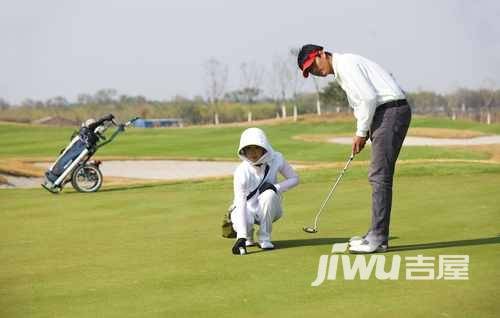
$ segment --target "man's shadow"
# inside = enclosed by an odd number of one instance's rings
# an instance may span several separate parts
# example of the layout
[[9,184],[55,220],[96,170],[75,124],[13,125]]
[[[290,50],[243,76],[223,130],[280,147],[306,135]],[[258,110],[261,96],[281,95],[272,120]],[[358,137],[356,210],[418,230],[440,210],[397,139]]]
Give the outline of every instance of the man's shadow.
[[[281,249],[285,248],[289,248],[306,246],[327,245],[331,245],[337,243],[347,243],[350,238],[343,237],[333,238],[326,238],[321,238],[306,239],[294,240],[283,240],[273,241],[276,247]],[[390,236],[389,241],[398,239],[399,237],[394,236]]]
[[465,240],[449,241],[436,242],[426,243],[422,243],[406,245],[390,246],[388,252],[395,252],[417,250],[433,249],[453,247],[472,246],[492,244],[500,244],[500,235],[495,237],[484,238],[476,239]]
[[[443,248],[467,246],[474,246],[492,244],[500,244],[500,235],[494,237],[465,240],[447,241],[401,245],[393,245],[389,244],[389,248],[388,252],[396,252],[416,250],[434,249]],[[273,241],[277,249],[282,249],[298,247],[322,245],[331,245],[337,243],[344,243],[348,242],[349,238],[342,237],[338,238],[326,238],[322,238],[287,240],[281,240]],[[390,237],[389,240],[391,244],[391,241],[400,238],[398,237]]]

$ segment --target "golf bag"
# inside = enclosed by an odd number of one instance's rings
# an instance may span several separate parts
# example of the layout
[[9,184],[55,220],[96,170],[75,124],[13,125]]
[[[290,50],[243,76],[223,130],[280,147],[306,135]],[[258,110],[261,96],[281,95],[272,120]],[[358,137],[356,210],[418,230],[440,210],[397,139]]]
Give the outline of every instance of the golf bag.
[[[45,174],[45,180],[42,186],[52,193],[56,193],[60,192],[66,183],[71,182],[73,187],[80,192],[95,192],[101,187],[103,178],[99,166],[101,162],[99,161],[88,162],[95,153],[97,149],[110,142],[121,132],[137,118],[131,120],[125,124],[117,124],[114,120],[114,116],[110,114],[96,121],[92,119],[87,120],[76,135],[72,137],[70,144],[62,151],[56,161],[50,167]],[[118,128],[108,140],[103,135],[107,128],[114,123]],[[99,144],[100,139],[105,141]]]
[[48,170],[45,175],[48,180],[56,185],[58,179],[65,176],[64,172],[66,171],[69,172],[74,164],[77,164],[81,158],[83,158],[89,151],[85,142],[81,139],[80,135],[78,135],[72,139],[70,143],[62,152],[60,156],[53,164]]

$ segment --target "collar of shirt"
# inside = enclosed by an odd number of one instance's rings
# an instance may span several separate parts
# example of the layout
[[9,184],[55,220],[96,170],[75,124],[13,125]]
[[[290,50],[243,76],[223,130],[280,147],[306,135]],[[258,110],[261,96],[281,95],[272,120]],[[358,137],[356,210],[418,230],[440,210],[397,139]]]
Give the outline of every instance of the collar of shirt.
[[339,85],[341,80],[338,75],[338,59],[340,56],[340,54],[338,53],[332,53],[332,63],[333,71],[334,73],[332,74],[334,82],[336,80]]

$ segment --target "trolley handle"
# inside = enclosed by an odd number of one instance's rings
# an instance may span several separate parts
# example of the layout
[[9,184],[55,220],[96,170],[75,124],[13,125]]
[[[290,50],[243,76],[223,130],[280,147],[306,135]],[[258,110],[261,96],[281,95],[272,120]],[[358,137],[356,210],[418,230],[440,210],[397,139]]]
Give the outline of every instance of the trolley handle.
[[137,120],[141,118],[139,117],[135,117],[131,119],[125,123],[125,125],[126,127],[132,124]]

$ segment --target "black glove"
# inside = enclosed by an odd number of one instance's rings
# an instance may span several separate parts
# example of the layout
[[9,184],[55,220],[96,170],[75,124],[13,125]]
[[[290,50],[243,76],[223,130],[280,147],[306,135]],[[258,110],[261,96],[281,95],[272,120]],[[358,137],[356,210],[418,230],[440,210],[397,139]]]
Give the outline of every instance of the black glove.
[[113,114],[109,114],[105,116],[104,119],[106,120],[110,120],[114,119],[115,116]]
[[261,194],[265,191],[267,190],[271,190],[277,193],[277,189],[276,188],[273,184],[268,182],[264,182],[260,187],[259,190],[259,194]]

